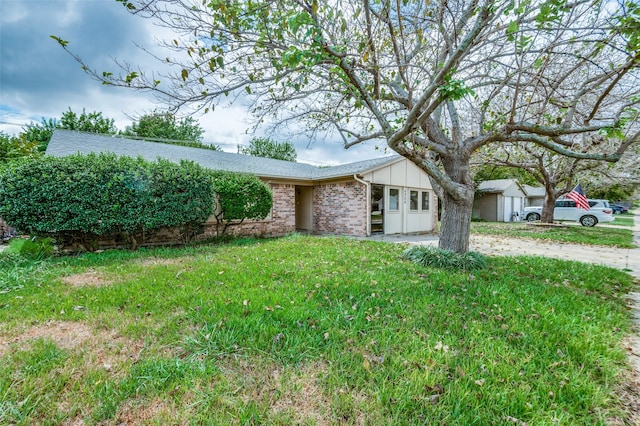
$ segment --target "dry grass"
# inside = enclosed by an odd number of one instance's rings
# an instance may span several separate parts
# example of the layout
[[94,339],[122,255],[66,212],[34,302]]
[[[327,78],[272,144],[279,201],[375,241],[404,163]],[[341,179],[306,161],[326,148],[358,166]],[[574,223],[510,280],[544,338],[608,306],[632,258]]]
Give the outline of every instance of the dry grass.
[[0,335],[0,358],[15,350],[25,350],[32,341],[39,339],[47,339],[62,349],[79,352],[84,356],[87,368],[96,367],[115,372],[118,366],[138,359],[144,346],[142,342],[133,340],[120,336],[114,330],[97,330],[82,322],[66,321],[51,321],[35,325],[27,328],[17,335],[9,336]]
[[101,287],[109,285],[113,283],[111,280],[106,279],[103,275],[96,271],[92,269],[85,272],[71,275],[61,278],[62,282],[74,288],[87,287],[87,286],[96,287]]

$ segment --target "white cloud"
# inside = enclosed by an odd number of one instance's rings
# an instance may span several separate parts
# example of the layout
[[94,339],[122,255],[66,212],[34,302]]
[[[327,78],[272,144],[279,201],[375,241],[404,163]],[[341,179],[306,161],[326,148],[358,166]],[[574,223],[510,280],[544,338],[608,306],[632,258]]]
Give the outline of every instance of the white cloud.
[[[73,111],[102,112],[105,117],[114,119],[117,127],[123,130],[136,118],[159,107],[150,94],[126,89],[104,86],[90,78],[71,57],[49,35],[55,35],[69,41],[69,48],[99,71],[116,69],[111,57],[130,63],[141,65],[144,69],[158,71],[159,64],[135,45],[139,44],[157,52],[157,39],[172,38],[166,28],[159,27],[149,20],[130,15],[122,5],[109,0],[0,0],[0,129],[8,134],[16,134],[27,124],[51,118],[59,119],[70,107]],[[254,136],[249,116],[240,96],[233,105],[223,100],[211,113],[195,116],[205,131],[204,142],[219,144],[226,152],[236,152],[239,144],[246,145]],[[306,138],[283,133],[269,135],[279,141],[290,140],[296,147],[300,161],[321,165],[332,165],[378,157],[386,154],[367,145],[344,150],[342,144],[329,136],[312,144]]]

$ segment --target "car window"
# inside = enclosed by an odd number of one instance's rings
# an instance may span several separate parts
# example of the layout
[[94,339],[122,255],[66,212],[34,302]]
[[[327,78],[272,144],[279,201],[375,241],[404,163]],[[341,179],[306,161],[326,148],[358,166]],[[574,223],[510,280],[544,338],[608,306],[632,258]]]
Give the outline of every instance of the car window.
[[555,207],[576,207],[576,203],[574,201],[570,200],[558,200],[560,201],[556,201]]
[[596,206],[599,203],[595,201],[589,201],[589,206],[592,207]]

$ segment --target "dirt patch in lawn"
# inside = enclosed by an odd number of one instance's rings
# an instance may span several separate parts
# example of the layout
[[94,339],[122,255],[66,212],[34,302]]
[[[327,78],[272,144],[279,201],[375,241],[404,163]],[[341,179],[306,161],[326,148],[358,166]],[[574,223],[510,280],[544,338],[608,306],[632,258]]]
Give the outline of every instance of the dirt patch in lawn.
[[[114,284],[113,280],[106,277],[101,273],[92,268],[84,272],[67,276],[62,278],[62,282],[74,288],[87,287],[102,287]],[[188,257],[178,258],[171,258],[165,259],[153,257],[134,262],[135,264],[145,267],[167,266],[184,264],[193,261],[193,258]]]
[[326,366],[320,363],[316,363],[312,365],[305,366],[291,374],[284,375],[281,368],[273,370],[272,377],[280,396],[271,406],[273,412],[289,412],[293,413],[294,419],[297,424],[301,424],[312,420],[314,424],[319,425],[329,424],[327,417],[326,408],[330,406],[330,401],[323,394],[323,390],[318,386],[319,374],[326,370]]
[[44,324],[33,326],[27,329],[19,335],[9,339],[2,338],[0,342],[0,356],[4,356],[9,350],[11,345],[17,345],[21,347],[31,341],[45,338],[50,340],[57,346],[63,349],[71,350],[83,345],[92,340],[94,334],[92,329],[85,324],[77,322],[55,321],[50,321]]
[[79,274],[70,275],[62,278],[63,282],[75,288],[90,286],[95,287],[100,287],[109,285],[113,283],[111,280],[106,279],[103,275],[96,271],[92,269],[87,271]]
[[154,420],[167,420],[171,418],[171,413],[176,410],[166,401],[156,398],[150,401],[128,400],[121,406],[116,415],[114,425],[121,425],[152,424]]
[[295,424],[303,424],[310,423],[318,425],[328,425],[328,410],[330,406],[330,399],[324,393],[319,383],[320,375],[327,370],[327,366],[320,362],[295,368],[285,367],[269,362],[263,362],[259,360],[245,360],[239,361],[229,360],[221,369],[233,386],[240,388],[239,397],[246,403],[253,401],[269,401],[270,408],[275,414],[286,413],[291,415]]
[[137,342],[118,335],[114,330],[96,330],[83,322],[65,321],[52,321],[29,327],[19,334],[9,338],[0,335],[0,357],[5,356],[14,346],[19,350],[25,350],[31,342],[38,339],[46,339],[51,341],[59,348],[72,351],[83,351],[87,367],[94,368],[101,368],[114,373],[118,371],[118,366],[125,362],[138,359],[144,346],[143,342]]

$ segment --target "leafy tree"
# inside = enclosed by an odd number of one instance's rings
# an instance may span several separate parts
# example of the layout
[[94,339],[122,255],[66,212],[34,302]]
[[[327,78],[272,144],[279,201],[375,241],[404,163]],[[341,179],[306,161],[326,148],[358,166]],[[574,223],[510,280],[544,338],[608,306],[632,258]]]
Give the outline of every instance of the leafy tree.
[[483,162],[480,164],[473,167],[473,176],[476,186],[482,181],[498,179],[516,179],[520,184],[536,185],[537,183],[536,179],[527,171],[523,169],[519,169],[508,167]]
[[27,141],[38,143],[38,149],[42,152],[46,151],[47,146],[55,129],[60,129],[73,130],[92,133],[111,134],[117,134],[118,130],[115,126],[114,119],[104,117],[101,112],[95,112],[87,113],[84,109],[79,115],[70,109],[63,113],[60,120],[42,118],[41,123],[31,123],[24,127],[22,133]]
[[247,155],[269,158],[293,162],[295,162],[297,158],[297,151],[291,142],[279,142],[266,138],[253,138],[250,142],[250,146],[242,148],[242,154]]
[[69,108],[69,110],[64,112],[56,128],[62,129],[93,133],[108,134],[117,134],[118,130],[115,125],[114,119],[104,117],[101,112],[95,112],[87,113],[83,107],[82,113],[78,115]]
[[603,199],[607,199],[611,201],[622,201],[630,199],[638,189],[639,185],[631,183],[623,184],[625,183],[613,183],[606,185],[598,185],[591,187],[588,194],[590,198]]
[[151,114],[143,115],[138,121],[127,127],[123,134],[127,136],[131,136],[146,137],[150,138],[201,142],[204,131],[200,126],[193,118],[189,117],[179,121],[176,118],[173,114],[160,112],[155,112]]
[[162,142],[221,151],[219,146],[202,143],[204,131],[196,120],[191,117],[186,117],[178,121],[173,114],[157,111],[151,114],[144,115],[136,122],[126,128],[122,134],[129,137],[137,137],[151,139]]
[[6,163],[11,160],[19,158],[33,158],[39,155],[37,143],[28,141],[24,135],[12,136],[8,135],[3,132],[0,132],[0,164]]
[[54,130],[58,127],[58,121],[54,119],[48,119],[42,118],[40,123],[36,123],[32,122],[24,127],[23,128],[21,133],[28,141],[36,143],[40,152],[45,152]]
[[[241,96],[254,101],[252,110],[258,122],[303,125],[311,132],[334,129],[348,147],[366,141],[385,141],[387,145],[429,174],[443,204],[440,248],[467,252],[474,191],[470,167],[473,154],[483,147],[526,141],[563,155],[585,159],[617,161],[623,152],[640,138],[637,107],[640,102],[639,68],[640,62],[640,8],[635,0],[615,5],[605,2],[553,0],[520,1],[506,0],[415,0],[397,1],[239,0],[203,2],[192,0],[130,0],[122,3],[134,14],[154,20],[176,32],[174,38],[163,43],[170,53],[159,56],[172,70],[163,76],[126,65],[122,74],[94,70],[74,56],[92,76],[106,84],[156,92],[177,108],[189,105],[208,112],[223,96]],[[602,132],[619,138],[611,150],[583,151],[583,142]],[[69,42],[53,36],[61,46],[69,52]]]

